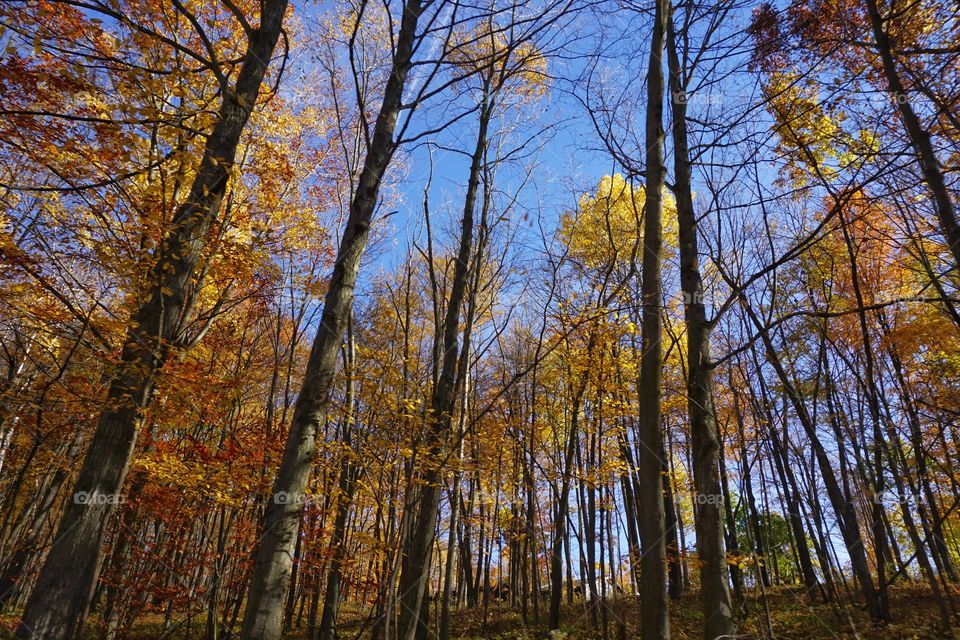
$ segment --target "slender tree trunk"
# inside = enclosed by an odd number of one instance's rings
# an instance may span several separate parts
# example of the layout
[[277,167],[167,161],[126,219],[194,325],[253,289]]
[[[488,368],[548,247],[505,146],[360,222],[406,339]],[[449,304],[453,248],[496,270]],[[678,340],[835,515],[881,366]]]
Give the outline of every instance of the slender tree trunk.
[[461,491],[460,487],[462,474],[461,467],[464,454],[464,448],[465,436],[464,429],[467,416],[467,400],[469,396],[469,377],[464,383],[463,403],[461,407],[458,434],[460,441],[458,457],[461,463],[456,470],[449,501],[450,509],[450,515],[447,545],[447,555],[445,560],[440,624],[438,636],[440,640],[448,640],[450,624],[450,602],[455,560],[456,534],[458,526],[458,515]]
[[[38,548],[47,529],[44,524],[68,475],[67,470],[61,466],[54,471],[45,487],[38,495],[38,499],[32,514],[22,513],[22,525],[17,526],[8,538],[13,542],[19,538],[18,531],[23,526],[29,532],[24,540],[17,545],[11,545],[13,553],[4,563],[0,572],[0,609],[5,608],[15,595],[19,595],[17,587],[28,561]],[[81,448],[82,431],[78,430],[74,438],[66,448],[65,452],[67,459],[74,459]]]
[[885,444],[877,388],[874,371],[875,367],[872,342],[868,326],[865,308],[865,300],[862,293],[856,252],[843,209],[839,211],[841,229],[850,263],[850,277],[858,308],[857,314],[861,333],[864,361],[865,365],[863,375],[873,434],[873,442],[872,515],[871,527],[874,539],[880,609],[884,621],[890,621],[889,601],[886,574],[890,554],[890,543],[884,523],[885,513],[882,498],[885,488],[884,468],[882,455]]
[[220,631],[219,608],[221,597],[221,577],[223,569],[226,537],[226,507],[221,507],[219,515],[219,523],[217,535],[217,554],[208,592],[208,599],[206,629],[207,640],[218,640]]
[[[910,441],[913,448],[918,482],[923,493],[931,520],[930,525],[930,543],[931,553],[939,573],[944,574],[952,582],[956,582],[957,578],[949,551],[946,546],[943,531],[943,519],[935,497],[932,491],[927,465],[929,454],[923,440],[923,435],[920,420],[914,398],[903,372],[903,365],[899,355],[893,346],[887,346],[887,354],[893,367],[894,379],[904,406],[910,430]],[[878,315],[878,321],[885,338],[890,339],[890,327],[884,315],[882,311]],[[924,523],[925,519],[921,514],[921,521]]]
[[[727,551],[736,557],[740,554],[739,542],[737,538],[736,521],[729,485],[729,480],[722,446],[720,452],[720,477],[723,499],[723,514],[725,518],[724,537]],[[744,598],[743,571],[737,566],[732,566],[729,571],[734,594],[738,602],[742,602]]]
[[[122,574],[124,567],[128,560],[129,551],[134,542],[134,537],[138,528],[137,523],[138,511],[136,507],[136,503],[146,483],[146,474],[139,472],[133,476],[128,496],[134,504],[130,506],[123,512],[121,528],[117,535],[117,539],[113,546],[111,565],[112,573],[118,578]],[[122,621],[123,613],[118,601],[122,599],[123,594],[119,583],[105,587],[106,602],[102,616],[106,623],[107,628],[104,636],[106,640],[112,640],[116,635]]]
[[670,626],[666,574],[666,544],[664,538],[665,521],[660,453],[664,448],[660,417],[662,340],[661,313],[662,194],[665,178],[663,151],[663,106],[664,78],[662,63],[666,26],[671,6],[667,0],[656,0],[647,77],[647,108],[645,128],[646,154],[645,203],[642,270],[642,352],[639,391],[639,429],[641,445],[639,459],[641,517],[638,522],[641,544],[641,631],[643,640],[667,640],[670,636]]
[[[681,597],[683,589],[683,579],[681,571],[680,555],[679,551],[677,506],[675,500],[666,449],[664,449],[662,455],[663,459],[662,467],[664,490],[665,535],[668,547],[667,551],[668,557],[668,591],[670,599],[675,600]],[[628,511],[632,511],[629,500],[627,506]]]
[[742,483],[744,487],[744,496],[748,510],[746,515],[748,526],[752,533],[754,551],[758,577],[762,587],[770,588],[770,582],[765,560],[766,553],[763,543],[763,538],[753,490],[751,467],[748,457],[743,422],[743,418],[738,391],[734,385],[733,369],[731,367],[728,378],[729,386],[733,397],[734,413],[737,426],[737,439],[739,443],[740,459],[740,464],[742,471]]
[[[420,477],[412,479],[418,495],[411,512],[411,532],[402,554],[398,597],[401,605],[398,640],[411,640],[418,634],[418,627],[427,622],[425,614],[420,611],[427,592],[429,562],[435,535],[439,504],[441,470],[440,465],[452,427],[452,417],[458,389],[464,378],[468,358],[463,357],[458,346],[462,311],[468,288],[470,258],[473,247],[474,215],[487,142],[487,131],[492,112],[488,85],[484,86],[476,145],[472,155],[461,225],[461,234],[448,303],[441,334],[436,339],[443,347],[439,352],[440,368],[433,394],[426,437],[426,467]],[[464,328],[464,354],[469,350],[469,321]]]
[[744,297],[743,307],[758,333],[764,345],[768,358],[783,386],[785,392],[796,412],[817,460],[828,496],[833,506],[845,545],[849,553],[851,565],[855,576],[860,583],[868,611],[873,620],[882,621],[883,615],[874,581],[870,573],[865,551],[853,502],[847,498],[841,489],[829,457],[819,439],[816,427],[786,372],[764,326]]
[[707,640],[735,634],[735,627],[728,584],[729,575],[725,549],[722,510],[723,495],[719,473],[721,450],[713,400],[709,342],[711,327],[706,318],[699,262],[697,217],[694,210],[687,134],[685,89],[677,51],[672,16],[668,16],[667,50],[673,110],[672,130],[675,183],[678,222],[681,286],[684,297],[688,363],[687,393],[696,498],[694,502],[698,555],[701,565],[701,600],[704,613],[704,635]]
[[540,572],[538,559],[539,555],[536,536],[535,507],[536,494],[535,475],[536,454],[535,440],[537,421],[536,403],[537,377],[535,368],[531,381],[531,412],[530,425],[526,438],[524,473],[523,479],[526,495],[525,522],[525,542],[527,547],[525,556],[529,559],[530,567],[530,590],[532,601],[534,622],[538,624],[540,615]]
[[[283,628],[285,632],[290,630],[293,620],[298,588],[298,580],[300,573],[300,567],[302,563],[303,543],[303,536],[298,536],[295,544],[293,560],[283,618]],[[303,510],[300,518],[304,517]]]
[[[570,409],[570,426],[568,431],[562,464],[560,484],[554,516],[554,528],[551,554],[550,575],[551,584],[549,622],[550,629],[558,629],[560,624],[560,612],[562,599],[564,546],[566,550],[568,570],[568,579],[572,579],[572,572],[570,566],[569,532],[567,527],[569,498],[571,483],[572,467],[580,436],[579,422],[582,403],[586,388],[586,377],[584,377],[576,390]],[[587,347],[588,359],[593,352],[596,336],[595,330],[591,330]]]
[[[778,475],[787,506],[787,518],[792,530],[800,566],[806,588],[810,592],[817,588],[818,584],[804,530],[800,502],[800,489],[789,460],[789,440],[786,428],[781,439],[772,427],[772,419],[765,381],[761,378],[759,382],[763,401],[763,411],[757,410],[761,422],[766,425],[767,440],[773,452],[773,465]],[[761,547],[766,550],[767,546],[759,529],[759,518],[757,518],[757,529]],[[765,586],[769,586],[769,579]]]
[[256,556],[241,636],[242,640],[274,640],[280,637],[282,606],[291,566],[291,558],[298,530],[299,513],[316,449],[317,430],[325,415],[334,374],[336,358],[352,306],[355,285],[382,179],[395,151],[394,134],[413,53],[417,26],[422,10],[420,0],[411,0],[404,5],[390,74],[385,87],[383,99],[353,198],[325,299],[320,324],[311,351],[301,391],[297,400],[284,454],[273,487],[273,499],[267,506],[264,516],[263,534]]
[[358,477],[360,471],[353,461],[353,426],[355,419],[356,392],[355,387],[355,346],[353,330],[353,315],[351,309],[348,319],[344,366],[347,378],[346,409],[342,439],[345,447],[338,483],[337,496],[334,502],[335,518],[330,544],[333,551],[328,571],[319,631],[319,640],[335,640],[337,616],[341,600],[342,566],[346,551],[346,537],[348,520]]

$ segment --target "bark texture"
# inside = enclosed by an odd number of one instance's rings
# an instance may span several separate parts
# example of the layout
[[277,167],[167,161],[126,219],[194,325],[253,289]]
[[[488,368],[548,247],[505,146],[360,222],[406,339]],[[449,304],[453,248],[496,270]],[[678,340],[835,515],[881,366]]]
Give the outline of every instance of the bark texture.
[[646,147],[646,172],[642,272],[642,349],[639,396],[639,435],[641,445],[639,455],[639,498],[641,509],[638,525],[641,543],[641,631],[643,640],[666,640],[670,633],[666,570],[665,521],[660,453],[663,449],[660,408],[662,343],[661,305],[662,214],[663,208],[662,195],[665,179],[663,152],[664,131],[662,126],[664,82],[662,63],[666,24],[671,5],[665,0],[656,0],[647,79]]
[[733,635],[735,631],[729,588],[729,574],[724,543],[722,511],[725,498],[720,479],[720,448],[717,420],[714,412],[709,340],[711,327],[706,318],[701,274],[699,269],[698,226],[693,201],[687,130],[687,101],[671,15],[668,19],[668,35],[667,44],[673,117],[672,130],[675,188],[678,223],[681,287],[684,299],[688,363],[687,400],[690,425],[696,498],[694,502],[698,555],[701,565],[701,600],[704,616],[704,637],[708,640]]

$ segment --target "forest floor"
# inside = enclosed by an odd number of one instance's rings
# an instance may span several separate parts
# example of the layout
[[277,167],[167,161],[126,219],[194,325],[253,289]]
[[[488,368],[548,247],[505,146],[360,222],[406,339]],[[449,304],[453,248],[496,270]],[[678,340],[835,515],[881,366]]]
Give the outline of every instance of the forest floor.
[[[873,625],[862,607],[849,606],[847,611],[837,611],[829,605],[808,601],[795,590],[784,588],[768,590],[767,605],[770,611],[769,624],[762,599],[750,596],[741,612],[740,639],[769,638],[797,640],[817,639],[926,639],[960,638],[960,631],[953,635],[940,632],[938,610],[928,591],[907,587],[891,589],[891,612],[894,622],[884,627]],[[602,612],[595,623],[587,603],[580,601],[564,606],[560,634],[553,633],[554,640],[597,640],[601,639],[620,640],[638,638],[640,609],[633,600],[623,599],[607,604],[606,634]],[[460,639],[531,640],[547,637],[545,629],[537,626],[524,626],[519,611],[503,608],[491,607],[484,625],[483,610],[463,611],[453,620],[451,637]],[[702,636],[702,614],[698,593],[689,593],[671,604],[671,637],[678,640],[700,640]]]
[[[890,639],[927,640],[949,638],[960,639],[960,633],[946,634],[939,630],[939,616],[934,602],[927,591],[909,587],[891,589],[891,612],[895,622],[884,627],[872,625],[862,607],[854,606],[839,612],[829,605],[810,602],[791,589],[770,589],[767,594],[767,609],[758,597],[748,597],[740,625],[740,639],[775,638],[781,640],[859,639],[864,640]],[[586,602],[580,601],[563,605],[561,631],[548,634],[544,625],[524,624],[520,611],[499,602],[491,604],[486,611],[481,607],[453,612],[450,637],[459,640],[540,640],[546,638],[553,640],[624,640],[638,637],[640,609],[633,600],[625,598],[606,603],[606,634],[602,609],[595,623]],[[690,593],[671,604],[672,637],[677,640],[700,640],[702,617],[697,593]],[[195,618],[191,625],[179,624],[163,633],[160,621],[146,617],[125,639],[130,640],[204,640],[203,617]],[[342,610],[340,637],[344,640],[367,637],[359,614],[346,605]],[[11,638],[16,616],[0,616],[0,638]],[[92,640],[102,637],[97,631],[97,621],[93,618],[85,636]],[[304,632],[287,635],[290,640],[307,638]],[[769,622],[765,612],[769,608]]]

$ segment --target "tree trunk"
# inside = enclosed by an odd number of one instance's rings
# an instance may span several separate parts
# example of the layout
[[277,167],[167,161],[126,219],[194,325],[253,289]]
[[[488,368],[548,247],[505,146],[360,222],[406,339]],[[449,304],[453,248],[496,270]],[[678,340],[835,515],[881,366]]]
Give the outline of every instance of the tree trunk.
[[353,444],[353,425],[355,418],[355,350],[352,309],[348,316],[347,336],[344,363],[347,378],[346,409],[342,438],[345,448],[338,483],[338,491],[334,509],[336,514],[330,544],[333,550],[328,571],[319,631],[319,640],[335,640],[337,616],[341,600],[340,593],[342,578],[342,566],[346,550],[347,523],[360,470],[355,465],[352,458],[355,452],[351,448]]
[[[569,497],[571,480],[571,469],[574,456],[579,440],[579,417],[581,404],[586,386],[585,382],[577,391],[571,410],[570,426],[567,436],[567,441],[563,461],[561,484],[557,499],[557,503],[554,515],[554,533],[551,554],[550,575],[551,595],[549,618],[549,629],[558,629],[560,622],[560,611],[562,599],[564,546],[566,545],[569,557],[569,544],[567,526]],[[595,335],[592,331],[587,353],[591,352]],[[568,576],[572,573],[568,570]]]
[[701,563],[701,600],[704,613],[704,635],[707,640],[733,635],[735,631],[729,589],[722,514],[723,494],[719,475],[720,451],[718,428],[714,410],[709,352],[710,326],[706,318],[699,262],[697,217],[694,210],[687,134],[685,88],[677,52],[672,17],[668,16],[667,49],[673,110],[672,129],[675,183],[678,223],[681,285],[684,298],[688,363],[687,393],[696,498],[694,502],[698,557]]
[[90,606],[102,560],[102,547],[109,520],[119,500],[144,414],[151,403],[159,370],[182,343],[181,333],[191,309],[195,272],[210,228],[218,214],[242,132],[259,95],[261,85],[279,36],[288,0],[266,0],[262,3],[260,27],[250,34],[247,51],[234,88],[226,88],[214,128],[208,139],[188,199],[175,213],[171,232],[161,244],[149,280],[154,283],[146,299],[130,320],[120,360],[94,434],[52,546],[28,602],[16,636],[22,638],[70,638],[79,633]]
[[860,583],[870,617],[876,621],[883,621],[883,615],[875,585],[869,569],[854,505],[845,495],[841,489],[829,457],[817,434],[816,428],[801,398],[791,382],[769,337],[766,329],[743,295],[743,307],[760,336],[767,354],[767,359],[773,367],[803,427],[818,463],[827,493],[833,507],[850,560],[854,575]]
[[393,136],[401,106],[403,93],[412,59],[417,26],[422,10],[419,0],[411,0],[404,7],[390,74],[384,92],[384,96],[357,185],[325,299],[320,325],[312,347],[301,391],[298,397],[283,457],[273,487],[273,498],[267,506],[264,516],[263,536],[257,552],[241,636],[243,640],[273,640],[280,637],[282,604],[287,586],[304,493],[315,454],[317,430],[325,415],[334,374],[336,358],[352,306],[355,284],[373,213],[377,203],[381,181],[396,148]]
[[873,501],[871,512],[872,517],[871,528],[874,540],[879,598],[882,620],[890,621],[889,601],[886,574],[887,566],[890,556],[890,539],[884,526],[885,510],[881,499],[885,489],[884,467],[882,453],[885,446],[877,388],[874,371],[875,367],[872,342],[864,306],[865,300],[861,289],[857,255],[844,212],[841,208],[838,213],[840,218],[840,225],[850,263],[850,278],[858,308],[857,314],[861,333],[864,361],[863,381],[873,429],[873,485],[872,489]]
[[641,542],[641,631],[643,640],[666,640],[670,635],[669,609],[666,579],[666,546],[664,538],[665,521],[660,453],[664,449],[660,417],[662,344],[661,309],[662,194],[665,178],[663,154],[663,104],[664,82],[662,63],[666,25],[671,6],[667,0],[656,0],[647,77],[647,108],[645,128],[646,156],[645,201],[642,271],[642,352],[639,391],[639,430],[641,446],[639,456],[639,499],[642,506],[639,527]]
[[960,267],[960,225],[957,221],[955,207],[942,170],[932,145],[930,133],[924,129],[909,100],[898,72],[889,36],[884,28],[884,20],[880,13],[877,0],[865,0],[873,37],[881,60],[882,71],[887,83],[887,90],[897,105],[915,153],[923,177],[933,196],[934,207],[942,231],[955,261],[954,267]]
[[467,416],[467,401],[469,394],[469,378],[464,383],[463,405],[461,406],[458,433],[460,441],[458,457],[459,463],[456,469],[449,501],[450,509],[450,515],[447,545],[447,553],[444,569],[440,626],[438,636],[439,640],[448,640],[451,614],[450,601],[455,556],[456,539],[456,534],[458,526],[458,515],[460,499],[465,436],[464,428]]
[[[662,452],[663,461],[662,466],[664,493],[665,532],[668,549],[668,593],[671,600],[679,599],[683,590],[683,579],[680,560],[678,533],[678,523],[676,499],[674,495],[666,450]],[[626,500],[627,512],[632,511],[632,505]]]
[[465,323],[463,347],[464,353],[458,348],[461,314],[468,287],[470,258],[473,247],[474,213],[487,143],[487,131],[493,107],[489,99],[489,85],[485,85],[476,144],[472,157],[464,204],[460,241],[442,333],[436,340],[442,345],[439,374],[434,388],[426,437],[426,468],[420,476],[413,479],[418,495],[411,512],[412,520],[409,538],[402,554],[398,596],[401,606],[398,631],[400,640],[414,640],[420,626],[426,624],[426,616],[421,614],[421,603],[426,600],[430,557],[435,535],[439,505],[441,470],[439,461],[445,452],[446,440],[451,432],[452,418],[457,392],[464,377],[469,358],[463,357],[469,349],[470,322]]

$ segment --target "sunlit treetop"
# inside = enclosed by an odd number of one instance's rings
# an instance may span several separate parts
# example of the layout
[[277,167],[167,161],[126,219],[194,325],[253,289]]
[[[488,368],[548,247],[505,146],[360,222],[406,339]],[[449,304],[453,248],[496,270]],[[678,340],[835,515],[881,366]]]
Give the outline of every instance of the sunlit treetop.
[[[641,185],[633,185],[620,174],[603,176],[593,195],[585,194],[580,198],[577,209],[563,214],[560,224],[560,237],[569,250],[569,256],[589,269],[597,269],[629,265],[631,261],[639,261],[642,251],[642,235],[645,194],[645,188]],[[665,191],[663,219],[665,246],[676,246],[676,208],[674,198]]]
[[468,86],[480,88],[487,93],[497,92],[499,102],[534,100],[543,96],[547,89],[547,59],[533,44],[525,40],[519,41],[511,40],[504,29],[492,24],[482,24],[458,33],[453,37],[449,58],[460,74],[465,74]]
[[764,86],[764,91],[768,99],[768,110],[775,120],[774,131],[778,137],[777,149],[785,160],[780,172],[795,185],[803,185],[812,179],[831,180],[843,170],[856,169],[873,160],[880,151],[880,142],[875,132],[861,128],[846,128],[847,114],[837,105],[821,100],[819,88],[814,81],[795,72],[771,73]]

